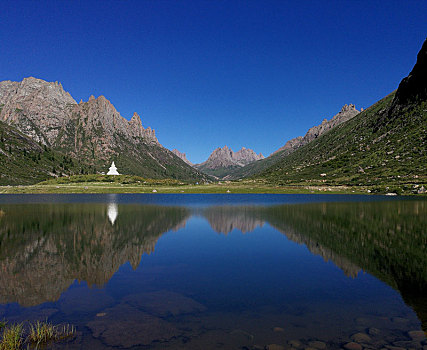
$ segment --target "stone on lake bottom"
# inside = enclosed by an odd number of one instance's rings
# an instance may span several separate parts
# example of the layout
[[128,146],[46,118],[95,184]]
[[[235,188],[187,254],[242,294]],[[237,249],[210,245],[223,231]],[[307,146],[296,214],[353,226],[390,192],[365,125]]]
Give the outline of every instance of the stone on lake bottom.
[[421,341],[425,339],[426,337],[425,333],[421,330],[416,330],[412,331],[409,331],[408,334],[412,340],[417,341]]
[[303,345],[299,340],[291,340],[290,342],[289,340],[289,345],[290,345],[295,348],[300,349],[304,346]]
[[307,344],[311,347],[317,349],[326,349],[326,343],[321,341],[311,341]]
[[356,333],[351,336],[351,340],[358,343],[368,343],[372,342],[372,339],[367,334],[363,333]]
[[168,322],[147,313],[141,311],[126,304],[120,304],[112,308],[104,310],[106,316],[102,317],[97,317],[86,325],[92,332],[93,337],[101,339],[106,345],[127,348],[133,347],[139,345],[149,345],[154,341],[159,342],[166,341],[177,336],[181,335],[181,332]]
[[344,349],[351,350],[361,350],[363,349],[361,345],[355,342],[350,342],[344,345]]
[[188,314],[205,311],[206,307],[195,300],[178,293],[167,291],[156,291],[158,292],[153,292],[130,295],[124,298],[123,301],[133,306],[143,310],[151,314],[162,317],[169,316],[175,316],[183,314]]
[[400,324],[409,322],[409,320],[405,318],[401,317],[394,317],[390,320],[395,323],[400,323]]
[[266,346],[266,349],[269,350],[285,350],[285,347],[281,345],[275,344],[270,344]]
[[381,332],[380,330],[374,327],[372,327],[368,329],[368,333],[373,336],[376,335],[380,334]]

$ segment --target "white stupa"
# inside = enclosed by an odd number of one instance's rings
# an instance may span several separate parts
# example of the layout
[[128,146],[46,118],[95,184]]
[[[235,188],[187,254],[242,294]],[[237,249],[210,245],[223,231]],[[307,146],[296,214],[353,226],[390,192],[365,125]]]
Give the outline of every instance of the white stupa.
[[121,175],[118,172],[114,162],[113,160],[111,167],[110,167],[108,172],[107,175]]

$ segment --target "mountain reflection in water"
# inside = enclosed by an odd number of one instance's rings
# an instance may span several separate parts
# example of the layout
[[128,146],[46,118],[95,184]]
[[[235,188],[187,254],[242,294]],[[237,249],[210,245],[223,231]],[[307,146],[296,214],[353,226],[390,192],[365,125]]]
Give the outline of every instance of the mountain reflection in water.
[[356,278],[362,270],[376,277],[398,291],[407,305],[415,311],[422,324],[423,331],[427,331],[427,256],[425,252],[427,245],[426,222],[427,210],[426,201],[408,201],[323,203],[259,206],[210,206],[199,208],[180,206],[121,204],[52,204],[0,205],[0,304],[17,303],[26,307],[57,301],[75,280],[84,281],[90,286],[102,287],[109,281],[120,267],[129,261],[134,270],[139,266],[143,255],[152,253],[160,236],[167,232],[180,230],[191,217],[200,217],[206,220],[216,233],[229,234],[236,230],[244,233],[253,231],[267,224],[283,234],[291,241],[305,245],[310,252],[332,262],[351,278]]
[[[123,264],[129,261],[135,270],[139,265],[142,255],[153,252],[158,238],[165,232],[181,228],[190,214],[189,210],[183,207],[142,206],[128,205],[123,206],[98,204],[48,204],[44,205],[27,205],[3,206],[4,215],[0,220],[0,303],[17,302],[24,306],[32,306],[48,301],[56,301],[60,296],[75,280],[86,281],[88,285],[103,286]],[[117,221],[115,216],[120,211]]]

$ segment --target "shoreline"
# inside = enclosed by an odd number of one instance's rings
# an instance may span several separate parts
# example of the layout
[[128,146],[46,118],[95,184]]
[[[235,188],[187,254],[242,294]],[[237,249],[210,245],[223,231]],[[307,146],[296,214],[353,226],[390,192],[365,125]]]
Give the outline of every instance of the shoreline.
[[290,186],[281,186],[239,183],[197,185],[182,185],[176,186],[153,184],[148,185],[120,184],[116,183],[108,184],[104,183],[85,183],[53,184],[20,185],[16,186],[0,186],[0,194],[77,194],[81,193],[88,194],[117,193],[140,194],[138,193],[153,194],[228,194],[330,194],[385,195],[395,196],[400,195],[409,196],[426,197],[426,193],[414,193],[409,191],[405,191],[401,193],[389,192],[374,192],[370,186],[300,186],[296,185]]

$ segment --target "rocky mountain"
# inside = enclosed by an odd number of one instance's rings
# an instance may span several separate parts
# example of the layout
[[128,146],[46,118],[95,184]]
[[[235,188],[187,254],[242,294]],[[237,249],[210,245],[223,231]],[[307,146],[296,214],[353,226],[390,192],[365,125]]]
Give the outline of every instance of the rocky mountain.
[[173,153],[185,162],[191,166],[193,166],[193,163],[189,161],[186,157],[186,154],[179,151],[180,150],[174,149],[173,148],[172,153]]
[[0,120],[13,127],[37,142],[76,159],[79,159],[92,166],[93,170],[98,172],[107,171],[110,164],[114,160],[120,172],[154,178],[175,178],[185,180],[200,180],[205,176],[188,165],[160,144],[156,138],[154,130],[142,126],[141,118],[135,112],[130,121],[123,118],[110,102],[103,96],[96,98],[92,95],[87,102],[76,103],[69,93],[64,91],[62,85],[57,82],[53,83],[30,77],[25,79],[21,82],[0,81]]
[[339,113],[332,117],[330,120],[324,119],[321,124],[313,127],[308,130],[305,136],[292,139],[286,142],[287,143],[272,154],[283,151],[286,151],[286,153],[290,153],[302,146],[309,143],[338,125],[342,124],[355,116],[360,113],[353,104],[346,105],[345,104],[342,108]]
[[214,150],[206,161],[200,164],[195,165],[196,168],[202,171],[207,174],[215,176],[221,178],[227,175],[233,169],[242,167],[253,162],[264,158],[263,154],[256,154],[253,150],[242,147],[242,149],[236,152],[226,146],[222,148],[218,148]]
[[319,183],[335,185],[370,185],[372,192],[412,193],[418,188],[427,183],[427,97],[427,39],[421,49],[414,69],[399,85],[398,89],[369,108],[290,154],[280,158],[256,177],[274,183],[289,184],[314,185]]

